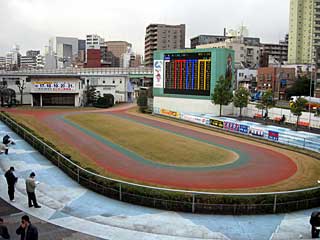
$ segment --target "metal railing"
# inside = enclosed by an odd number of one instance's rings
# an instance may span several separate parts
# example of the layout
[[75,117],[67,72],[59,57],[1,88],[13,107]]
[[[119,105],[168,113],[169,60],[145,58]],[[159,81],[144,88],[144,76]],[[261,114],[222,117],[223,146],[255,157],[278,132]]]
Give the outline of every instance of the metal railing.
[[138,68],[76,68],[54,69],[26,69],[14,71],[6,71],[4,70],[0,71],[0,75],[6,76],[11,75],[9,76],[38,75],[77,75],[81,76],[94,75],[152,75],[153,73],[153,68],[147,67],[142,67]]
[[36,136],[29,131],[1,112],[0,119],[3,122],[48,159],[62,170],[69,176],[83,186],[111,198],[126,202],[160,209],[198,213],[233,214],[251,214],[274,213],[288,212],[303,209],[311,208],[320,206],[320,187],[316,187],[298,190],[282,192],[256,193],[222,193],[202,192],[172,189],[155,187],[132,183],[99,175],[91,170],[81,167]]
[[[268,118],[271,120],[275,118],[281,118],[284,114],[286,118],[286,123],[289,123],[295,125],[297,120],[297,117],[292,114],[290,110],[291,109],[287,109],[277,108],[273,108],[269,109],[268,114]],[[300,122],[310,123],[310,126],[314,128],[320,128],[320,116],[316,116],[315,113],[311,113],[311,119],[310,117],[310,113],[308,112],[303,112],[302,116],[299,119]],[[261,114],[262,110],[257,109],[254,104],[250,104],[250,105],[245,111],[244,115],[249,117],[253,117],[257,114]]]

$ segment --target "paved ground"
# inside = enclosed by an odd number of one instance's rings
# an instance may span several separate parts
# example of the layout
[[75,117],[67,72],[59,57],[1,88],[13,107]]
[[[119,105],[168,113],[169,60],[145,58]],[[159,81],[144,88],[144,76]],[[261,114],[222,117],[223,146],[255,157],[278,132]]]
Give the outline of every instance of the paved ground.
[[[0,122],[0,136],[8,133],[18,140],[16,145],[11,149],[8,156],[0,155],[0,197],[8,202],[7,191],[3,172],[11,166],[16,167],[16,173],[19,178],[16,188],[16,201],[12,206],[45,222],[103,239],[141,240],[146,239],[176,240],[205,239],[261,240],[296,239],[310,239],[309,217],[312,210],[301,211],[289,214],[250,216],[228,216],[191,214],[165,211],[132,205],[103,197],[78,185],[22,140],[4,125]],[[41,209],[28,208],[24,180],[31,171],[35,171],[40,184],[39,183],[37,194]],[[81,239],[81,235],[58,228],[51,229],[52,225],[47,225],[48,231],[44,226],[43,235],[54,231],[66,231],[66,235],[71,234],[70,239]],[[11,212],[2,213],[1,207],[0,215],[7,215]]]
[[[97,240],[100,238],[93,237],[67,229],[51,224],[34,217],[31,217],[31,221],[38,229],[39,239],[44,240]],[[21,221],[21,217],[26,214],[25,213],[10,205],[6,202],[0,198],[0,217],[5,220],[5,224],[8,228],[11,240],[18,240],[20,236],[16,235],[15,232]]]

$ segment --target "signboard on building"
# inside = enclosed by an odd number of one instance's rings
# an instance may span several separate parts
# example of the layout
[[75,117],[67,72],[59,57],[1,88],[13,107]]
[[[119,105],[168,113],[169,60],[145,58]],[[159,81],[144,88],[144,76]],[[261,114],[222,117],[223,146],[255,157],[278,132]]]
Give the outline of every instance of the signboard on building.
[[279,133],[275,131],[269,131],[268,134],[268,139],[274,141],[278,141],[279,139]]
[[264,137],[264,130],[260,128],[250,127],[250,129],[249,134],[253,136]]
[[76,91],[76,83],[74,82],[68,82],[58,81],[60,82],[52,81],[36,81],[32,82],[32,91],[37,92],[72,92]]
[[208,119],[205,118],[192,115],[185,114],[181,114],[181,119],[192,122],[205,125],[208,125]]
[[168,110],[164,109],[160,109],[160,114],[163,115],[176,118],[180,118],[180,113],[178,112]]
[[224,126],[224,122],[220,120],[214,119],[210,119],[210,125],[220,128],[223,128]]
[[238,123],[230,122],[225,121],[224,124],[224,129],[229,130],[227,131],[239,132],[239,125]]
[[210,96],[211,84],[211,59],[212,57],[211,52],[191,52],[182,51],[174,53],[165,53],[164,56],[164,84],[164,93],[167,94],[196,95],[201,96]]
[[244,134],[248,134],[249,132],[249,126],[240,124],[239,128],[239,132]]
[[155,60],[154,63],[154,70],[153,87],[156,88],[163,88],[163,71],[164,71],[163,67],[164,61],[162,60]]

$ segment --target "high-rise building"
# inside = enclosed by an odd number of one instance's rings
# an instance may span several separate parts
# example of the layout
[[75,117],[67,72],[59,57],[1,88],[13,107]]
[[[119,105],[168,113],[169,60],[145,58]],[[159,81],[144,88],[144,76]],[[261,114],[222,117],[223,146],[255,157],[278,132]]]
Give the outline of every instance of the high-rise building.
[[[200,35],[190,39],[191,47],[193,49],[198,47],[196,46],[202,45],[216,43],[220,42],[224,42],[229,39],[235,38],[235,36],[217,35]],[[259,46],[260,44],[260,38],[250,37],[243,37],[243,43],[247,45],[255,46]]]
[[6,58],[5,57],[1,57],[0,55],[0,69],[5,69],[6,63]]
[[111,66],[114,67],[119,67],[123,64],[121,64],[121,59],[122,55],[126,53],[132,48],[132,44],[125,41],[107,41],[105,43],[108,49],[108,51],[112,53],[111,55],[112,57],[111,62],[112,62]]
[[177,25],[152,24],[151,24],[146,28],[145,45],[145,66],[153,66],[153,55],[154,51],[158,50],[183,49],[185,48],[185,33],[186,29],[185,24]]
[[36,57],[25,56],[21,56],[20,63],[20,68],[36,68]]
[[235,54],[235,58],[234,61],[236,69],[241,68],[255,68],[259,65],[260,57],[260,46],[252,45],[245,44],[244,39],[240,37],[234,37],[232,38],[227,38],[225,41],[208,44],[200,45],[197,46],[197,49],[206,48],[226,48],[234,50]]
[[[51,60],[55,57],[56,59],[57,67],[60,68],[71,67],[72,65],[73,60],[77,57],[78,53],[78,40],[77,38],[67,37],[54,37],[49,40],[49,42],[48,53],[45,55],[49,55],[51,56],[47,58]],[[54,67],[53,64],[52,67]],[[47,65],[47,60],[46,63]]]
[[21,56],[20,61],[20,68],[36,68],[37,66],[37,57],[40,53],[40,51],[38,50],[30,50],[26,51],[26,56]]
[[26,52],[26,56],[28,57],[32,57],[36,58],[36,56],[40,54],[40,50],[29,50]]
[[19,45],[14,45],[11,51],[6,54],[6,68],[12,70],[16,70],[20,67],[21,55],[19,51],[20,51],[20,49]]
[[86,47],[87,51],[89,49],[100,49],[100,47],[103,43],[104,45],[104,39],[99,36],[100,35],[94,34],[89,34],[87,35],[86,36]]
[[320,46],[320,0],[290,0],[290,24],[289,41],[288,60],[289,64],[309,64],[314,63],[316,48]]
[[261,54],[260,59],[262,60],[260,66],[263,67],[267,67],[269,62],[269,58],[273,58],[277,62],[280,64],[288,61],[288,38],[289,38],[288,34],[286,34],[285,39],[280,41],[278,42],[280,43],[265,43],[261,44]]
[[143,65],[142,56],[139,54],[135,54],[135,56],[134,54],[132,58],[131,56],[130,63],[130,67],[139,67]]
[[77,62],[79,62],[84,63],[85,62],[86,50],[86,40],[78,40],[78,55]]
[[45,58],[44,60],[44,56],[43,56],[39,54],[39,55],[36,56],[36,68],[44,68],[45,63],[44,62]]
[[[104,43],[104,39],[99,36],[100,35],[94,34],[89,34],[87,35],[86,36],[86,48],[85,53],[86,51],[85,58],[85,67],[93,68],[100,67],[101,67],[101,61],[102,63],[101,54],[101,46],[102,48],[105,44]],[[103,54],[105,52],[103,48],[102,50]]]

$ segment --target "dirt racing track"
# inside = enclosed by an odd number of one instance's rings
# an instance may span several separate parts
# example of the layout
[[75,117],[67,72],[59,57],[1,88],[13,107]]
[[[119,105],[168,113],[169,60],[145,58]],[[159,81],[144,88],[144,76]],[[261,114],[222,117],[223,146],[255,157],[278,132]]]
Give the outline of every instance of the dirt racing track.
[[[85,112],[47,111],[49,110],[35,111],[12,110],[22,113],[34,115],[40,121],[50,128],[65,141],[65,144],[70,144],[100,167],[113,174],[125,179],[129,179],[145,184],[192,190],[237,191],[253,191],[267,190],[269,186],[277,186],[279,190],[294,189],[289,183],[298,182],[304,173],[299,171],[306,171],[305,166],[301,167],[299,163],[307,158],[314,164],[319,164],[316,160],[298,153],[256,142],[220,133],[150,116],[145,116],[127,111],[127,107],[94,112],[106,116],[111,115],[117,118],[164,131],[177,135],[221,147],[236,154],[237,159],[224,165],[195,167],[175,166],[154,162],[144,158],[135,153],[124,148],[120,145],[114,143],[96,133],[65,118],[66,116]],[[96,124],[109,124],[105,122]]]

